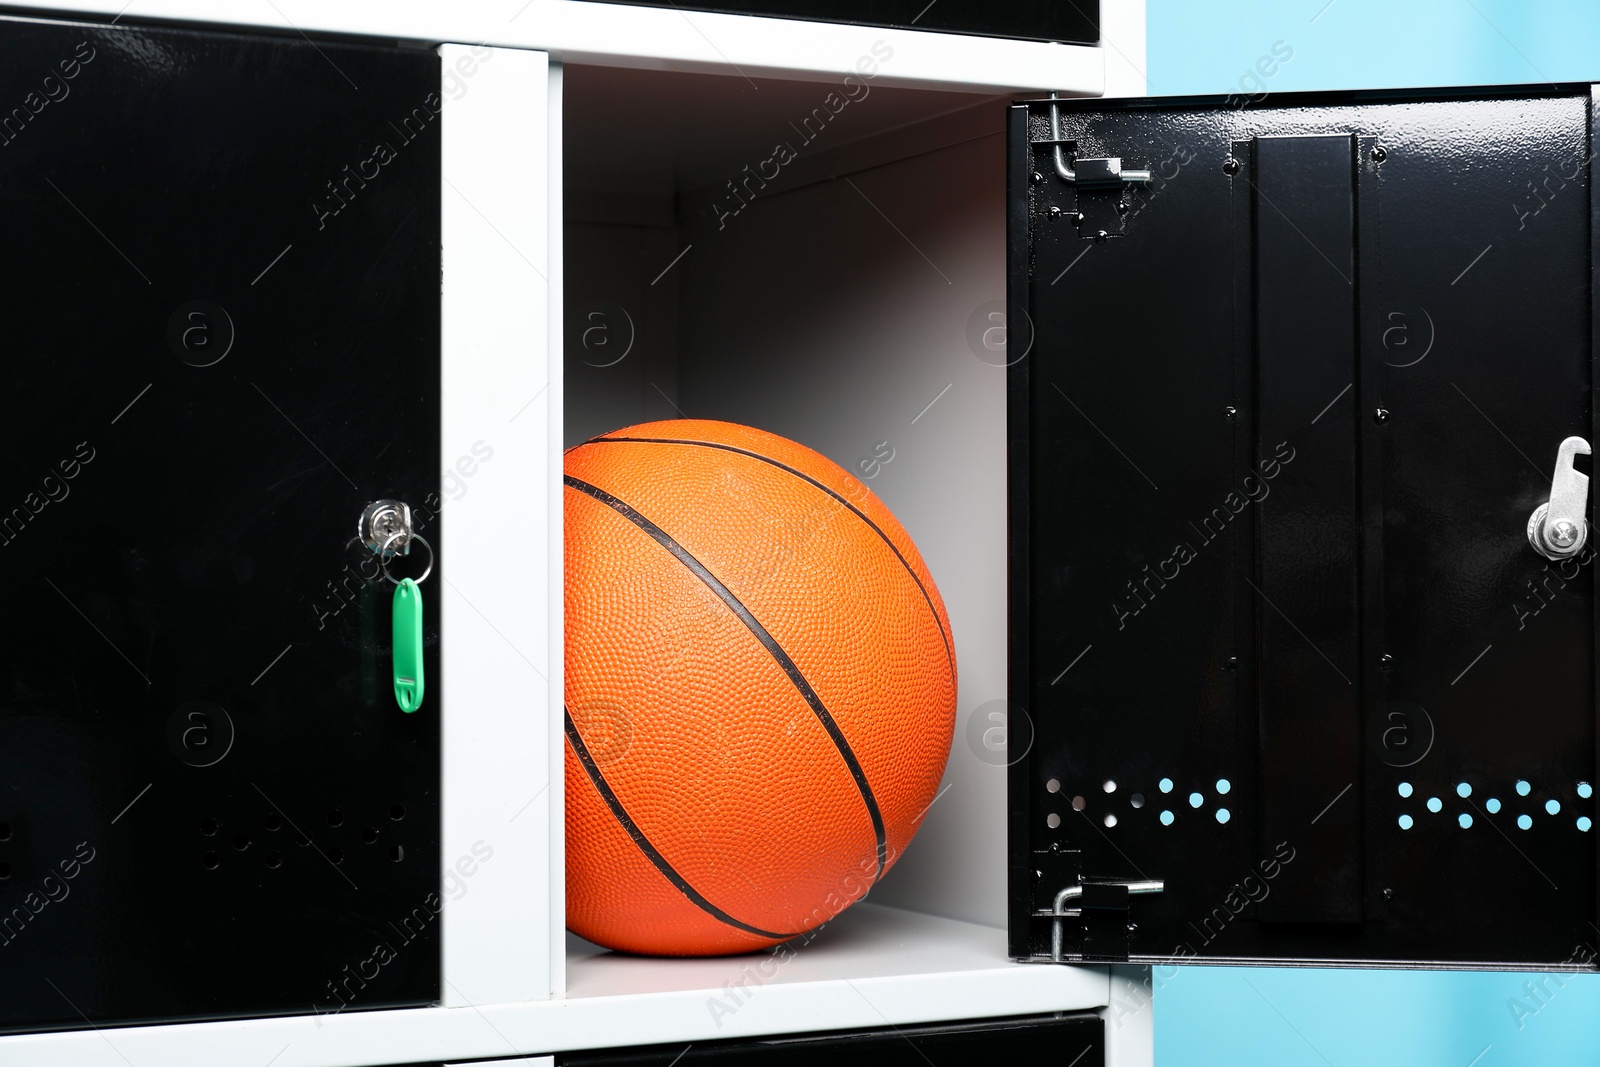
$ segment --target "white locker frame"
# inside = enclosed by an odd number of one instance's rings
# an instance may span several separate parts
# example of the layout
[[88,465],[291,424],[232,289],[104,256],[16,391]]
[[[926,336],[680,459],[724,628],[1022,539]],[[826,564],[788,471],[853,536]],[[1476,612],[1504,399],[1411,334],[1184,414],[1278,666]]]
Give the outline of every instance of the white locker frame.
[[[1004,931],[865,903],[835,921],[855,932],[848,949],[829,953],[807,949],[777,973],[751,981],[751,957],[703,960],[585,960],[582,975],[568,975],[565,943],[562,694],[562,63],[819,80],[841,77],[859,52],[856,27],[571,0],[495,0],[450,4],[411,0],[73,0],[28,5],[61,18],[84,12],[209,27],[346,33],[438,46],[442,60],[468,87],[447,100],[442,149],[442,465],[451,466],[480,439],[496,450],[451,509],[445,587],[437,595],[445,621],[441,856],[462,890],[447,895],[443,918],[441,1006],[0,1036],[0,1062],[58,1067],[203,1067],[220,1062],[280,1067],[352,1067],[421,1061],[550,1062],[526,1057],[571,1049],[697,1041],[1046,1012],[1094,1011],[1106,1018],[1107,1064],[1140,1067],[1153,1063],[1153,1003],[1148,969],[1019,965],[1007,961]],[[1018,94],[1144,95],[1145,0],[1103,0],[1103,47],[1070,46],[889,29],[871,31],[895,48],[894,71],[881,81],[906,87]],[[737,1012],[707,1012],[708,1002],[738,988]],[[503,534],[510,528],[522,539],[508,551]]]

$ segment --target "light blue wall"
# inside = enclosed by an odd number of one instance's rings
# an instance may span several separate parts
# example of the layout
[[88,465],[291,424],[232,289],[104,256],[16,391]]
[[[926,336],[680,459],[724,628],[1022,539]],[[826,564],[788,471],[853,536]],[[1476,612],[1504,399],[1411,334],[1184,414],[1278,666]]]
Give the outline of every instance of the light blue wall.
[[1293,49],[1293,55],[1267,83],[1271,91],[1600,80],[1600,3],[1595,0],[1332,0],[1165,0],[1148,0],[1148,78],[1153,95],[1238,92],[1240,79],[1280,40]]
[[[1535,1001],[1523,986],[1543,976],[1492,973],[1290,970],[1191,967],[1165,971],[1156,998],[1157,1067],[1200,1067],[1269,1064],[1275,1067],[1504,1067],[1510,1065],[1600,1064],[1600,977],[1566,975],[1548,980]],[[1148,78],[1153,95],[1263,91],[1244,77],[1279,41],[1294,51],[1264,83],[1269,92],[1378,87],[1600,80],[1600,0],[1332,0],[1148,0]],[[1483,916],[1489,924],[1514,917],[1519,903],[1507,900],[1502,913]]]

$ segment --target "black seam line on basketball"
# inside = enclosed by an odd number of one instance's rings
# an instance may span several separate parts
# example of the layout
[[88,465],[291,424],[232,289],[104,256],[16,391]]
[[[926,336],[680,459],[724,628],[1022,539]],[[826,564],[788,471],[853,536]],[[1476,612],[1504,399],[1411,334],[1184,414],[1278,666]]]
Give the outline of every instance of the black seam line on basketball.
[[669,439],[601,436],[583,443],[590,444],[613,442],[636,443],[663,443],[704,447],[727,451],[753,458],[778,468],[812,485],[836,500],[850,510],[876,533],[897,557],[922,594],[938,629],[947,654],[947,662],[954,677],[953,655],[948,635],[928,591],[909,562],[883,530],[868,516],[847,499],[826,485],[799,470],[759,453],[724,444],[688,439]]
[[740,600],[696,558],[660,527],[625,502],[602,489],[569,475],[564,475],[565,484],[610,507],[654,539],[714,592],[764,646],[808,704],[829,735],[847,766],[868,811],[876,840],[877,868],[873,881],[880,879],[887,865],[887,839],[882,815],[865,772],[839,726],[818,695],[789,655]]
[[767,931],[741,921],[726,913],[695,890],[652,844],[629,815],[603,775],[581,737],[568,711],[564,708],[565,730],[568,739],[591,781],[617,820],[640,850],[663,876],[670,882],[690,901],[711,916],[728,925],[763,938],[785,940],[798,935]]

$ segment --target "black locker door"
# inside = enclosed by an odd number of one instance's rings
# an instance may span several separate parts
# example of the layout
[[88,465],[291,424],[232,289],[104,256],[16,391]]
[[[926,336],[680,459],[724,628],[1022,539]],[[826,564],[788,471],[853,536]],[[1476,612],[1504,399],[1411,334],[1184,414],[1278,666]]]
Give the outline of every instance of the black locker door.
[[1593,99],[1588,85],[1500,90],[1284,97],[1241,108],[1237,99],[1017,104],[1010,123],[1011,314],[1031,319],[1033,347],[1012,365],[1012,699],[1031,720],[1037,740],[1011,771],[1011,946],[1014,957],[1596,968],[1594,564],[1592,547],[1558,561],[1534,551],[1526,526],[1557,480],[1558,447],[1570,436],[1593,442]]
[[1059,1062],[1065,1064],[1103,1064],[1105,1056],[1105,1023],[1099,1016],[1085,1013],[1058,1013],[1051,1015],[939,1023],[858,1031],[817,1033],[725,1042],[561,1053],[556,1056],[558,1067],[669,1067],[680,1062],[683,1067],[805,1067],[824,1062],[843,1067],[921,1067],[926,1064]]
[[389,585],[350,541],[365,504],[384,497],[406,501],[436,553],[443,542],[438,510],[439,74],[436,54],[308,40],[0,19],[0,283],[4,312],[0,400],[0,570],[6,591],[0,688],[0,1032],[225,1015],[344,1011],[438,1000],[438,565],[427,582],[426,698],[414,715],[397,708],[389,673]]
[[699,0],[682,6],[670,0],[626,0],[657,7],[685,7],[735,14],[829,22],[840,22],[892,28],[1075,43],[1096,43],[1100,40],[1099,0],[1080,0],[1064,5],[1048,0],[1015,0],[1002,6],[981,0],[949,0],[936,4],[921,0],[716,0]]

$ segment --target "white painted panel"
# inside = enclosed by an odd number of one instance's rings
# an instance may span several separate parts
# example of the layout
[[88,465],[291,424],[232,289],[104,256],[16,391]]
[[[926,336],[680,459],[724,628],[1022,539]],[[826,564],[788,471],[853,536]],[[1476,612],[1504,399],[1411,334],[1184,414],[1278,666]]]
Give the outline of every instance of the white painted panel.
[[704,223],[683,236],[692,249],[680,262],[680,407],[685,415],[751,424],[813,447],[861,478],[906,527],[930,569],[949,614],[959,673],[958,719],[942,788],[904,856],[872,893],[873,901],[1000,927],[1006,922],[1006,767],[986,716],[1006,698],[1006,426],[1004,353],[981,346],[994,333],[1006,292],[1003,106],[995,102],[989,135],[754,201],[732,216]]
[[551,441],[559,439],[559,383],[550,385],[560,361],[550,359],[550,233],[547,56],[537,52],[448,45],[439,50],[446,73],[442,133],[443,328],[442,332],[444,586],[433,595],[443,611],[445,711],[443,726],[444,1004],[467,1005],[545,998],[551,994],[552,917],[561,913],[560,868],[551,866],[559,792],[553,792],[549,695],[560,679],[559,634],[551,635],[550,603],[558,603],[559,517],[551,520]]
[[546,422],[546,479],[526,491],[544,494],[547,527],[546,582],[548,701],[544,725],[547,749],[546,764],[549,785],[545,813],[548,837],[548,984],[553,996],[565,990],[565,928],[564,707],[564,491],[562,483],[565,415],[564,410],[565,259],[564,220],[564,79],[561,64],[550,62],[548,76],[547,123],[548,154],[547,225],[549,253],[547,391],[545,395]]
[[1053,89],[1086,95],[1099,95],[1105,80],[1100,48],[691,11],[566,0],[473,0],[464,4],[429,0],[233,0],[73,0],[36,2],[21,9],[91,12],[109,16],[259,26],[278,32],[325,31],[428,42],[455,41],[544,50],[559,61],[780,77],[844,76],[872,42],[883,39],[895,52],[895,65],[883,82],[1026,92]]
[[1110,968],[1110,992],[1108,1005],[1098,1012],[1105,1021],[1106,1067],[1154,1067],[1154,993],[1151,967],[1118,966]]
[[1149,83],[1147,59],[1146,0],[1102,0],[1101,26],[1105,68],[1104,97],[1141,97],[1151,95],[1160,91]]

